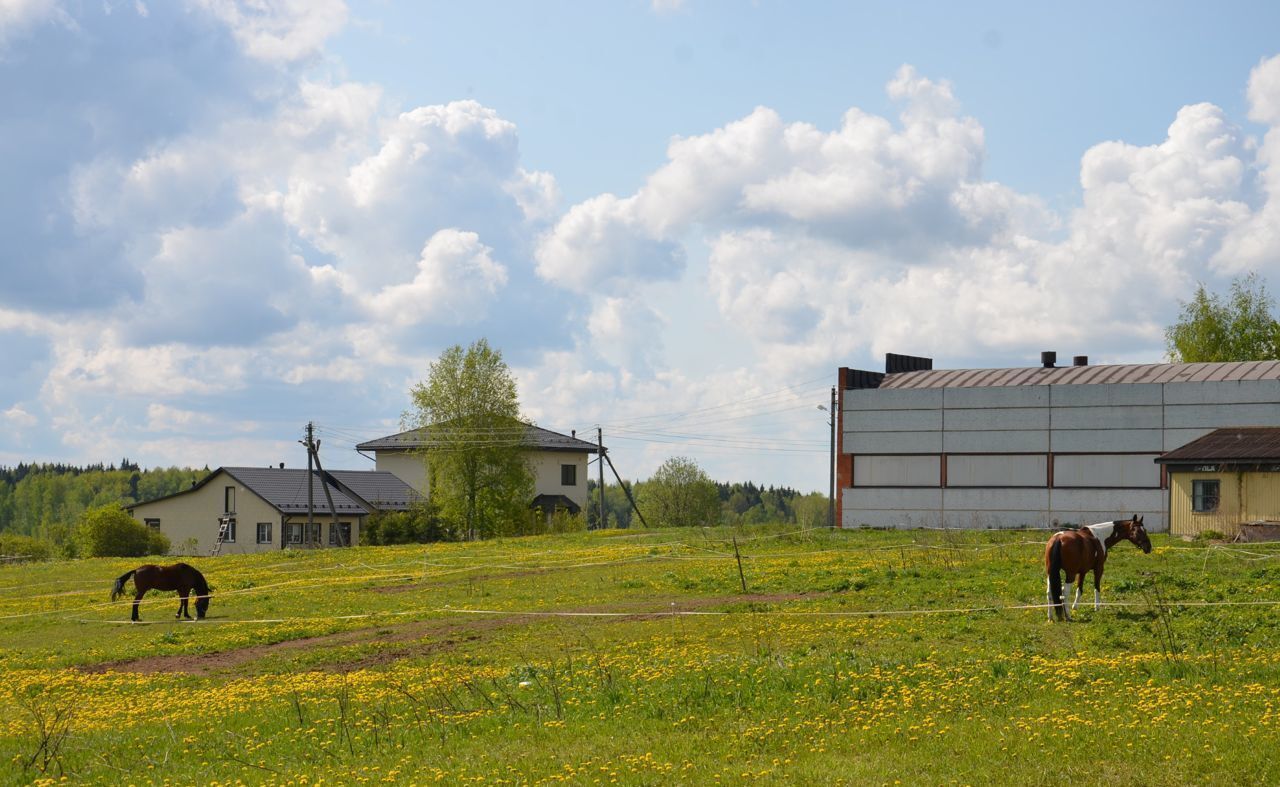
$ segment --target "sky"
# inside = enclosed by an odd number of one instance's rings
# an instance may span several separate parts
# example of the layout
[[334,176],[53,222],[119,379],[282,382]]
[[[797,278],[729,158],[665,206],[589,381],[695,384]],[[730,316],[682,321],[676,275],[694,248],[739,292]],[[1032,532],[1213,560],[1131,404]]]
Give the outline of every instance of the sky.
[[303,426],[315,422],[326,467],[372,469],[354,444],[398,431],[413,388],[443,349],[487,338],[513,369],[526,417],[543,427],[594,439],[597,427],[624,477],[645,479],[669,456],[691,457],[715,479],[827,490],[830,391],[840,366],[880,370],[887,351],[932,357],[936,368],[1035,366],[1043,349],[1100,363],[1163,361],[1163,333],[1199,282],[1216,292],[1249,271],[1280,288],[1280,3],[885,3],[674,0],[545,3],[292,0],[0,0],[0,463],[136,461],[145,467],[304,464]]

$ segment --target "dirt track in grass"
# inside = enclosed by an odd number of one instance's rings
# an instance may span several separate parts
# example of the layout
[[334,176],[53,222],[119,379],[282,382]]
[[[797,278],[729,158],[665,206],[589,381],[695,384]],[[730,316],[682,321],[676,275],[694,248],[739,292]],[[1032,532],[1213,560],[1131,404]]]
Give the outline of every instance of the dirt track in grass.
[[[439,619],[369,627],[211,653],[149,656],[99,663],[79,668],[86,673],[124,672],[140,674],[177,674],[206,675],[232,671],[261,660],[281,655],[374,642],[400,644],[336,663],[316,666],[311,669],[338,671],[374,668],[407,658],[420,657],[448,651],[484,638],[486,634],[508,627],[563,619],[534,614],[503,613],[467,619]],[[667,598],[573,610],[578,612],[625,613],[619,616],[604,618],[608,623],[658,619],[668,616],[670,611],[690,611],[718,605],[744,603],[776,603],[825,597],[831,594],[776,593],[772,594],[743,594],[714,598]]]

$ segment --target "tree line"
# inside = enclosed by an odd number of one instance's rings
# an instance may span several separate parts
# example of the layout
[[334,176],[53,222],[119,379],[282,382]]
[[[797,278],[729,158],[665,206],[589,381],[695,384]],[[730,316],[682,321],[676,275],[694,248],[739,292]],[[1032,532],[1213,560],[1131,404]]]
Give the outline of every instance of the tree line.
[[60,464],[20,464],[15,467],[0,466],[0,533],[33,537],[59,547],[69,544],[74,526],[87,510],[107,505],[125,506],[179,492],[206,475],[210,471],[175,467],[144,470],[126,459],[119,466],[98,464],[79,466]]

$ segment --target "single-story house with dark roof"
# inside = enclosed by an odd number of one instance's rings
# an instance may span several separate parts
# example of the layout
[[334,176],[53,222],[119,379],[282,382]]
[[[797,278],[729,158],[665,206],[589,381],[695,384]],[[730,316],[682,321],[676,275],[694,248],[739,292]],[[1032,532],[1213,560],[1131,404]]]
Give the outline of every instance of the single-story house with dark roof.
[[1242,525],[1250,523],[1275,522],[1280,524],[1280,427],[1233,427],[1218,429],[1160,457],[1156,461],[1165,468],[1169,479],[1170,532],[1175,535],[1192,535],[1211,530],[1229,536],[1239,534]]
[[376,511],[406,510],[421,496],[392,473],[375,471],[311,471],[310,493],[307,470],[278,467],[220,467],[189,489],[157,499],[141,502],[126,508],[135,519],[168,535],[173,552],[208,554],[216,547],[223,518],[228,523],[220,553],[260,552],[289,547],[357,546],[366,516]]
[[[534,478],[535,496],[530,502],[530,508],[539,508],[545,512],[565,510],[576,515],[587,503],[587,472],[589,455],[599,453],[597,444],[528,424],[524,424],[521,439]],[[432,443],[429,428],[419,428],[360,443],[355,450],[373,453],[377,470],[391,472],[424,496],[429,494],[428,462]]]

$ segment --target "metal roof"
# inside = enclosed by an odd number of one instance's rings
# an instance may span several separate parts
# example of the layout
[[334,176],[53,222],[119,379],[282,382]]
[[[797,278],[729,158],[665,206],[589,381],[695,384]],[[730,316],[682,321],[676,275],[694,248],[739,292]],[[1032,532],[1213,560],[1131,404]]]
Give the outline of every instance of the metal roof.
[[880,384],[879,389],[904,389],[998,387],[1036,385],[1060,385],[1280,380],[1280,360],[1246,362],[1172,364],[1130,364],[1071,366],[1047,368],[1037,367],[978,369],[932,370],[888,374]]
[[1280,460],[1280,427],[1234,427],[1219,429],[1159,457],[1156,461],[1162,463],[1213,461],[1243,462]]
[[325,472],[341,486],[355,495],[361,500],[380,510],[408,510],[412,504],[418,502],[422,499],[419,493],[394,474],[384,471],[359,471],[336,470]]
[[[387,471],[339,471],[324,471],[330,479],[328,486],[337,514],[366,515],[374,510],[406,510],[421,497],[402,480]],[[157,498],[136,503],[125,508],[130,511],[140,506],[190,493],[203,487],[225,472],[250,491],[284,514],[307,513],[307,470],[299,468],[257,467],[221,467],[187,489]],[[313,471],[312,509],[317,516],[331,514],[318,471]]]
[[[221,469],[278,510],[286,514],[306,513],[308,509],[307,481],[308,471],[304,469],[294,469],[247,467],[225,467]],[[369,509],[343,492],[338,486],[328,482],[328,488],[337,514],[360,515],[370,513]],[[312,495],[312,509],[318,515],[331,513],[319,473],[312,470],[315,479]]]
[[[523,445],[542,450],[596,453],[598,449],[596,444],[529,424],[523,424],[524,430],[521,440]],[[433,444],[430,438],[428,428],[419,428],[372,440],[356,445],[357,450],[401,450],[415,448],[429,447]],[[505,431],[505,427],[499,427],[495,431],[499,433]]]

